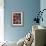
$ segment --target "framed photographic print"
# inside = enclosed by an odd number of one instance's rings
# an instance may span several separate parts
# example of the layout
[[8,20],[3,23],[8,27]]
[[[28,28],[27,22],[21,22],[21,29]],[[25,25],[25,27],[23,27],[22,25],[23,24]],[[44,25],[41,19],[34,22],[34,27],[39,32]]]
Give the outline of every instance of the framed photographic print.
[[20,12],[16,11],[18,12],[15,11],[13,12],[12,13],[12,25],[15,26],[22,26],[23,24],[23,12]]

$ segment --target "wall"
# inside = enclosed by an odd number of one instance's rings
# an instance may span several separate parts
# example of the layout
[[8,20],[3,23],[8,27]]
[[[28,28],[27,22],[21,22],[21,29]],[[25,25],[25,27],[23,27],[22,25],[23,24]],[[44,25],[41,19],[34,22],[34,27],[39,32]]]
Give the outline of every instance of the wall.
[[[40,25],[41,25],[46,27],[46,19],[45,21],[46,17],[46,10],[43,12],[42,18],[43,16],[43,23],[41,20]],[[46,4],[46,0],[41,0],[40,3],[40,7],[41,11],[44,9],[46,9]]]
[[4,41],[4,2],[3,1],[5,0],[1,0],[0,3],[0,42]]
[[[31,31],[33,20],[34,16],[35,18],[36,16],[35,12],[38,12],[40,8],[40,0],[4,0],[4,28],[5,26],[4,31],[5,40],[10,41],[17,41],[21,38],[25,36],[29,31]],[[25,12],[24,13],[24,26],[20,27],[13,27],[11,24],[11,18],[12,14],[11,16],[12,11],[17,11],[16,10]]]

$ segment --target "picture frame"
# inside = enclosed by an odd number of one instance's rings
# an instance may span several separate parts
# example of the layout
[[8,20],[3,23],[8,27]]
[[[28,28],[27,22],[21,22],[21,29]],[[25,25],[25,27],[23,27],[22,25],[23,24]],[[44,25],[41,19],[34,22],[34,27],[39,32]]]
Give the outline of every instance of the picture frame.
[[12,25],[15,26],[23,26],[23,12],[19,11],[13,11],[12,14]]

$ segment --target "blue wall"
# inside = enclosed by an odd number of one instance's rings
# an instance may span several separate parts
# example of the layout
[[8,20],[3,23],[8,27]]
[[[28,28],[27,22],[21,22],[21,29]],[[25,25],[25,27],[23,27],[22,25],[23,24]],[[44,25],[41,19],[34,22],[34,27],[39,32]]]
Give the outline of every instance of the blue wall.
[[[40,6],[40,1],[38,0],[4,0],[4,22],[5,30],[4,28],[5,32],[4,31],[5,35],[4,33],[5,37],[5,40],[10,41],[17,41],[21,38],[25,36],[31,29],[32,28],[32,24],[33,18],[36,16],[35,11],[36,13],[38,9],[39,12]],[[11,15],[12,11],[17,11],[16,10],[25,12],[24,13],[24,26],[20,27],[13,27],[11,24]]]

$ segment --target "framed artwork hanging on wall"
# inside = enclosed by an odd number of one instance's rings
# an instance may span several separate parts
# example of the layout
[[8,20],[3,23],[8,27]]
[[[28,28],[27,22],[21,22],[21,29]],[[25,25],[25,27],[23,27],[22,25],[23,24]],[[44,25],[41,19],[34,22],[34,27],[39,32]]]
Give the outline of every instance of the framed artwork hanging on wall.
[[13,13],[12,11],[12,25],[15,26],[23,26],[23,12],[14,11]]

